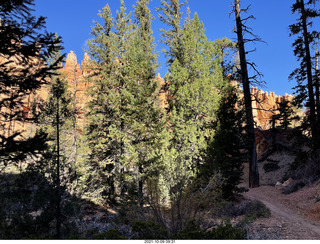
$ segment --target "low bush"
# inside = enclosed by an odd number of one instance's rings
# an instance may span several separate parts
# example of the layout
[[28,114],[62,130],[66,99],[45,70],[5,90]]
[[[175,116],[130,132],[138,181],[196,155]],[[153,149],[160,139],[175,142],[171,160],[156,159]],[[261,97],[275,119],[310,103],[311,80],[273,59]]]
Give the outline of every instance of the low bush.
[[264,164],[263,168],[265,172],[270,172],[275,171],[281,168],[277,165],[279,164],[274,162],[270,162],[265,164]]
[[135,239],[167,239],[168,237],[168,235],[167,230],[163,229],[160,225],[154,222],[149,220],[147,221],[135,220],[132,225],[132,232],[136,234]]
[[195,221],[190,221],[187,225],[185,229],[181,231],[173,237],[173,239],[186,240],[237,240],[246,239],[246,231],[240,228],[236,228],[232,226],[233,225],[229,222],[223,223],[222,224],[217,226],[217,228],[213,228],[212,230],[208,231],[201,229],[198,224],[197,225]]
[[267,218],[271,216],[271,212],[262,202],[258,201],[252,201],[254,202],[250,202],[248,211],[245,214],[245,215],[248,219],[252,220],[252,221],[262,217]]
[[230,202],[224,206],[224,208],[220,210],[221,216],[226,216],[231,218],[239,216],[245,215],[246,218],[254,220],[261,217],[269,217],[271,214],[270,210],[261,202],[260,201],[256,201],[244,200],[239,204],[235,204]]
[[109,229],[108,231],[101,233],[96,234],[93,236],[95,240],[105,240],[103,239],[112,240],[125,240],[129,238],[122,236],[118,229]]

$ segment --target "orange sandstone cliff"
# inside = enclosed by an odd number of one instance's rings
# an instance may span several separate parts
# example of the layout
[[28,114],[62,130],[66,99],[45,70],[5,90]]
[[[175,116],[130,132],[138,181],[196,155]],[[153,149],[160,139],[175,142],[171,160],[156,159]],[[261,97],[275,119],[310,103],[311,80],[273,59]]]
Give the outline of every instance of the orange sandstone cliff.
[[[80,128],[83,128],[86,123],[84,114],[85,112],[85,104],[90,100],[86,93],[90,85],[86,78],[91,72],[89,68],[90,64],[90,58],[88,54],[85,54],[81,64],[77,62],[77,56],[72,50],[67,56],[65,66],[61,69],[59,71],[68,82],[70,90],[74,97],[76,105],[78,109],[78,120],[77,122]],[[270,129],[271,125],[270,121],[273,115],[277,114],[279,106],[278,103],[284,100],[291,102],[293,100],[293,96],[286,94],[283,96],[278,96],[273,92],[268,93],[253,86],[251,89],[253,113],[256,127],[265,130]],[[39,98],[44,99],[47,97],[48,93],[46,87],[36,92],[36,94],[31,94],[25,101],[25,105],[22,112],[27,117],[31,105],[31,101]],[[156,79],[160,84],[161,88],[159,94],[160,102],[160,106],[164,108],[167,107],[167,85],[158,73]],[[32,124],[29,123],[27,127],[25,123],[17,122],[18,123],[11,122],[7,127],[7,131],[13,131],[21,128],[27,131],[33,130]]]
[[69,88],[73,96],[74,101],[77,108],[78,112],[77,122],[81,129],[83,128],[86,122],[84,114],[85,112],[85,104],[88,102],[89,98],[86,93],[90,84],[86,78],[90,73],[89,64],[90,66],[90,59],[89,55],[85,52],[81,65],[77,62],[77,56],[72,50],[67,56],[64,68],[60,69],[60,72],[63,76],[68,82]]
[[283,101],[287,101],[291,103],[293,100],[293,96],[291,95],[286,94],[283,96],[278,96],[273,92],[269,93],[259,89],[256,88],[258,87],[252,87],[251,90],[252,102],[253,114],[256,125],[256,127],[260,127],[261,129],[266,130],[271,128],[271,123],[270,123],[272,116],[277,114],[279,113],[278,108],[279,110],[279,103]]

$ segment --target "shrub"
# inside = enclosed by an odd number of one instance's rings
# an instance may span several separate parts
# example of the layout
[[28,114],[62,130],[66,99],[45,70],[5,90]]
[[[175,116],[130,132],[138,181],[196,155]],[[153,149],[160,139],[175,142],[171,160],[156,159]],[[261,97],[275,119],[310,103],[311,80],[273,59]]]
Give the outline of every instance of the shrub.
[[109,229],[108,231],[96,234],[93,235],[94,239],[98,240],[102,240],[106,239],[111,240],[124,240],[129,239],[125,237],[121,235],[121,234],[118,229]]
[[240,228],[233,227],[230,222],[225,223],[227,224],[222,224],[217,227],[217,228],[212,230],[210,234],[211,239],[216,239],[223,240],[221,239],[228,240],[237,240],[246,239],[246,230],[244,230]]
[[168,235],[167,230],[163,229],[160,225],[151,221],[150,220],[146,221],[135,220],[132,225],[132,232],[136,233],[136,239],[167,239],[168,237]]
[[244,200],[239,204],[237,205],[233,203],[227,203],[227,205],[220,211],[221,215],[224,215],[230,217],[235,217],[245,215],[246,220],[254,220],[261,217],[269,217],[271,214],[270,210],[261,202],[260,201],[256,201]]
[[211,240],[238,240],[245,239],[246,237],[246,231],[242,229],[233,227],[231,223],[229,222],[223,223],[215,228],[209,231],[204,230],[200,228],[198,224],[197,225],[195,221],[190,221],[187,225],[185,229],[181,231],[176,235],[172,238],[174,239],[189,240],[187,239],[198,240],[202,239]]
[[253,221],[254,220],[262,217],[267,218],[271,216],[271,212],[262,202],[258,201],[252,201],[254,202],[250,202],[249,208],[249,212],[248,210],[245,215],[248,219]]
[[278,163],[272,162],[264,164],[263,168],[265,172],[270,172],[278,170],[280,167],[279,168]]

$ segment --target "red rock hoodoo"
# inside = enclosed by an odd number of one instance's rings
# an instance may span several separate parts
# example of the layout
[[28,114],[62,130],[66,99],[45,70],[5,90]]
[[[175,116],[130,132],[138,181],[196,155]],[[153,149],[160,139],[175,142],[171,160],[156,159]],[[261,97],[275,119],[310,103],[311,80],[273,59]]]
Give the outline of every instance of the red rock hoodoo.
[[[65,79],[68,80],[69,88],[74,97],[79,111],[78,116],[78,123],[81,129],[85,124],[85,105],[88,101],[89,98],[86,93],[90,85],[86,77],[91,73],[90,64],[91,63],[89,55],[85,53],[81,65],[77,61],[77,55],[72,51],[68,54],[64,67],[60,71]],[[269,129],[271,125],[270,121],[273,115],[278,114],[279,102],[285,100],[290,102],[293,100],[293,96],[286,94],[283,96],[278,96],[273,92],[269,93],[259,89],[256,87],[252,87],[251,89],[253,113],[256,127],[265,130]],[[27,117],[31,101],[39,98],[44,99],[48,96],[47,88],[45,87],[36,92],[36,95],[31,94],[26,100],[22,113]],[[160,103],[159,105],[164,108],[168,105],[167,99],[168,99],[167,89],[168,83],[167,85],[158,73],[156,80],[159,84],[161,88],[159,93]],[[33,130],[31,123],[28,127],[23,123],[18,122],[16,123],[11,122],[11,124],[7,126],[7,131],[23,130],[27,131]],[[232,83],[236,83],[234,80]]]

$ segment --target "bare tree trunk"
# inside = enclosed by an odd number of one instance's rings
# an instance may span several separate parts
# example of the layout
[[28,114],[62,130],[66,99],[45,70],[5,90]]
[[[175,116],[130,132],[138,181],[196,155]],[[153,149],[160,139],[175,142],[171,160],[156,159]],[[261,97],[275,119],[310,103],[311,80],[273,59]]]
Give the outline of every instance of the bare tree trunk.
[[314,93],[313,88],[312,67],[310,51],[309,44],[306,15],[305,8],[304,0],[300,0],[301,6],[301,18],[303,30],[303,34],[305,50],[306,59],[307,77],[308,96],[309,98],[310,120],[312,137],[314,146],[314,148],[317,148],[318,143],[317,142],[316,122],[315,105]]
[[[72,158],[73,168],[76,169],[77,156],[78,152],[77,139],[77,117],[78,113],[77,108],[77,74],[76,65],[75,63],[74,71],[73,94],[73,117],[73,134],[72,153]],[[77,111],[76,113],[74,112]]]
[[58,93],[57,98],[57,102],[56,125],[57,145],[57,156],[56,175],[56,188],[57,186],[56,193],[56,231],[57,239],[60,239],[61,237],[61,205],[60,207],[61,201],[61,191],[60,172],[60,138],[59,131],[60,133],[59,122],[60,118],[59,109],[59,101],[60,97]]
[[319,74],[320,76],[319,69],[319,55],[318,46],[319,38],[317,41],[316,59],[315,77],[315,85],[316,101],[316,105],[317,123],[317,128],[319,128],[320,126],[320,87],[319,89],[320,83],[320,79]]
[[141,176],[143,173],[143,169],[141,165],[139,165],[138,174],[139,175],[138,178],[139,178],[138,183],[138,189],[139,201],[139,205],[142,210],[143,208],[144,203],[143,188],[143,183],[144,183],[142,179],[141,180]]
[[243,37],[242,22],[240,14],[240,0],[235,0],[235,9],[236,23],[237,29],[236,31],[238,39],[238,44],[240,60],[241,71],[241,75],[243,86],[243,90],[245,102],[246,124],[246,128],[248,144],[249,160],[249,187],[251,188],[259,186],[259,174],[257,164],[256,142],[255,138],[254,123],[252,109],[252,104],[250,88],[250,84],[248,74],[246,56]]

